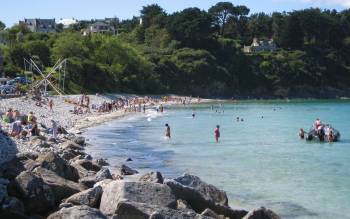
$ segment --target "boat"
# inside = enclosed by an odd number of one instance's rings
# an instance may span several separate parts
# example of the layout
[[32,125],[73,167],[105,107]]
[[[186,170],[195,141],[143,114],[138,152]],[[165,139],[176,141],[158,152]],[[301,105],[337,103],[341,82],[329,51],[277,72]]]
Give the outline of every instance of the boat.
[[333,135],[333,140],[331,140],[332,142],[336,142],[340,140],[340,132],[332,127],[331,125],[327,124],[323,124],[316,130],[313,126],[307,134],[306,136],[306,140],[309,141],[317,140],[320,141],[330,141],[330,139],[332,139],[331,134]]

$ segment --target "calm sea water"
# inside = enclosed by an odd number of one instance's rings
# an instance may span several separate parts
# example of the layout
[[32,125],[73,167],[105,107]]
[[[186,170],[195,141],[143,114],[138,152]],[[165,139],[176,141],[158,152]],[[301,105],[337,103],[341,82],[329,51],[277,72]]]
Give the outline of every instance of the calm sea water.
[[[97,157],[108,158],[109,162],[114,165],[122,163],[129,157],[134,160],[127,164],[144,172],[151,170],[159,170],[167,177],[173,177],[188,172],[199,176],[204,180],[227,191],[231,205],[235,208],[250,208],[264,206],[271,208],[277,212],[284,218],[350,218],[350,101],[301,101],[279,102],[275,101],[254,102],[224,103],[224,114],[218,104],[214,104],[220,113],[211,110],[211,104],[174,107],[161,114],[149,110],[145,115],[141,114],[88,129],[85,134],[93,146],[88,147],[87,151]],[[336,143],[309,143],[298,139],[298,131],[301,127],[308,130],[316,118],[333,125],[342,134],[341,141]],[[221,127],[221,138],[219,144],[214,143],[213,130],[218,123]],[[169,123],[172,130],[172,140],[164,139],[164,123]],[[236,117],[243,117],[245,122],[236,122]],[[193,111],[197,114],[195,118],[190,117]]]

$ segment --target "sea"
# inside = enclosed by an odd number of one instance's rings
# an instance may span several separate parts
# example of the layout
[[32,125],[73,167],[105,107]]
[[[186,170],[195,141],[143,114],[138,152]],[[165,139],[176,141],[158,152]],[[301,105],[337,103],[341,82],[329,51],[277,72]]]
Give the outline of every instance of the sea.
[[[155,109],[149,109],[144,113],[138,113],[88,129],[84,133],[90,145],[86,150],[96,158],[107,158],[109,163],[113,166],[125,164],[144,173],[152,171],[161,171],[166,178],[172,178],[187,173],[197,175],[203,180],[226,191],[229,198],[229,204],[234,208],[250,209],[262,206],[272,209],[283,218],[292,218],[309,219],[350,218],[350,100],[284,100],[282,101],[255,101],[217,102],[192,105],[166,107],[165,113],[157,113]],[[300,128],[309,130],[317,117],[324,123],[330,124],[341,133],[341,141],[332,143],[309,142],[299,139],[298,133]],[[220,125],[221,136],[219,143],[215,143],[214,132],[215,125]],[[164,137],[166,122],[171,128],[171,140]],[[132,162],[125,162],[130,157]]]

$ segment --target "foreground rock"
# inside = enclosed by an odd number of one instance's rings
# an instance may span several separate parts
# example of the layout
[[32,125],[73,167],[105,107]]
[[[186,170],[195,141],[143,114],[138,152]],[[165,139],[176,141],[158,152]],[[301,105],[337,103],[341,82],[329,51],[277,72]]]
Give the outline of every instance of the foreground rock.
[[262,207],[260,208],[251,210],[243,219],[280,219],[280,217],[275,213],[272,210]]
[[235,210],[231,209],[228,205],[228,200],[225,192],[216,188],[214,186],[201,181],[199,177],[187,174],[172,180],[166,180],[164,183],[170,187],[177,198],[184,200],[198,213],[202,212],[208,208],[212,210],[219,215],[223,215],[227,217],[234,218],[240,218],[244,217],[248,212],[244,210]]
[[214,219],[211,217],[203,216],[195,213],[194,211],[188,210],[175,210],[170,208],[147,204],[146,203],[128,202],[123,201],[119,203],[115,213],[116,213],[118,219],[164,219],[162,218],[171,219],[208,219]]
[[140,177],[139,181],[147,182],[158,183],[163,184],[164,180],[162,174],[159,172],[152,172],[148,173]]
[[65,203],[70,203],[74,205],[86,205],[93,208],[98,208],[102,193],[102,187],[100,186],[96,186],[96,187],[80,192],[66,199]]
[[111,215],[115,214],[118,208],[119,204],[123,201],[145,203],[149,205],[156,205],[158,206],[176,208],[176,199],[170,188],[166,185],[154,183],[136,182],[113,181],[106,186],[103,193],[101,200],[100,207],[101,212],[107,215]]
[[100,171],[93,175],[87,176],[80,179],[79,182],[89,188],[93,187],[96,183],[107,179],[112,179],[112,176],[109,170],[110,169],[104,168],[103,167]]
[[50,215],[49,215],[48,219],[107,219],[107,217],[101,213],[98,209],[92,208],[88,206],[84,205],[80,205],[82,206],[75,206],[67,208],[63,208],[56,212]]

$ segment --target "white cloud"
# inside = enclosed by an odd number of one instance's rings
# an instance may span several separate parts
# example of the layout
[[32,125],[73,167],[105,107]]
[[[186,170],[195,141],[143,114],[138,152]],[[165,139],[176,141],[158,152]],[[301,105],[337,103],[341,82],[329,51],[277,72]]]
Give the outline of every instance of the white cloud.
[[304,2],[313,3],[319,5],[340,5],[346,7],[350,7],[350,0],[303,0]]

